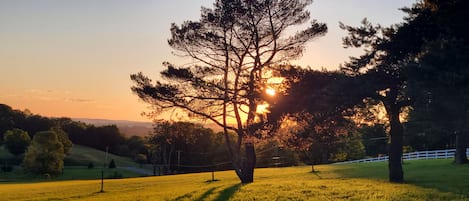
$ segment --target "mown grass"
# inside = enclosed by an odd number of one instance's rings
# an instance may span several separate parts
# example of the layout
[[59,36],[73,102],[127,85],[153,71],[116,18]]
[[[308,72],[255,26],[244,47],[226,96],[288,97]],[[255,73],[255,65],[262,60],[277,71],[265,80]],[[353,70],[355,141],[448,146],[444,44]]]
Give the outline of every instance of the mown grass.
[[87,166],[91,162],[97,167],[103,166],[104,161],[107,157],[107,163],[112,159],[114,159],[117,166],[137,166],[139,165],[129,158],[118,156],[110,153],[106,153],[100,150],[95,149],[88,147],[78,145],[74,145],[69,153],[66,157],[64,161],[65,165],[76,166]]
[[[75,145],[65,159],[65,164],[63,174],[52,178],[50,178],[46,175],[32,175],[27,173],[22,170],[20,165],[14,166],[12,172],[0,172],[0,182],[5,183],[20,182],[18,183],[47,181],[54,180],[74,180],[78,179],[82,180],[91,179],[100,179],[102,168],[105,166],[104,161],[106,157],[107,159],[104,177],[107,178],[120,177],[124,178],[139,177],[143,175],[119,168],[115,169],[108,169],[107,166],[110,160],[114,158],[117,167],[138,167],[139,165],[128,158],[107,153],[107,158],[105,152],[91,148],[78,145]],[[4,161],[18,160],[21,161],[9,153],[4,147],[0,146],[0,161],[2,166]],[[93,162],[94,168],[89,169],[88,165]],[[8,165],[12,165],[11,161]]]
[[[19,183],[42,182],[54,181],[75,180],[84,180],[101,179],[101,174],[102,168],[97,168],[89,169],[85,167],[77,166],[66,166],[62,174],[52,177],[48,175],[32,175],[25,172],[19,167],[15,167],[15,169],[11,172],[0,172],[0,184],[13,183]],[[106,168],[104,171],[104,178],[130,178],[143,176],[143,175],[130,171],[123,169],[110,169]]]
[[[64,162],[65,166],[87,166],[90,162],[97,166],[103,166],[104,161],[107,157],[107,163],[112,159],[114,159],[117,166],[131,166],[135,167],[139,165],[132,160],[132,159],[125,157],[118,156],[110,153],[106,153],[100,150],[84,146],[78,145],[74,145],[70,151],[70,153],[65,157]],[[18,157],[13,156],[4,146],[0,146],[0,162],[7,160],[7,161],[17,159]],[[16,160],[20,162],[22,160]]]
[[100,180],[50,182],[26,184],[0,184],[0,200],[181,200],[321,200],[469,200],[469,165],[460,166],[451,164],[451,160],[431,160],[427,161],[414,161],[408,162],[404,165],[407,183],[403,184],[394,184],[387,182],[387,172],[385,163],[377,163],[342,165],[322,165],[314,168],[319,172],[311,173],[309,167],[270,168],[256,169],[254,184],[241,185],[233,171],[216,172],[215,177],[218,181],[210,181],[212,173],[206,173],[153,177],[111,180],[105,180],[105,193],[99,193],[100,185]]

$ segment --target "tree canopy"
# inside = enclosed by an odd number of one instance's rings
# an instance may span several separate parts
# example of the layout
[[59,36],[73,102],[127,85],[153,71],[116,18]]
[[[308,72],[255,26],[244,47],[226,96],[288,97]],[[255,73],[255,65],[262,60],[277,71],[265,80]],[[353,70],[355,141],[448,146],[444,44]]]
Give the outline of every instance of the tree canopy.
[[57,175],[63,171],[63,161],[65,156],[63,144],[60,142],[56,133],[52,131],[43,131],[38,133],[34,135],[31,145],[29,146],[24,158],[23,163],[24,168],[28,171],[35,174],[42,174]]
[[9,151],[11,153],[16,156],[24,153],[29,145],[31,140],[31,139],[28,134],[28,133],[20,129],[15,128],[15,129],[10,130],[6,131],[3,138],[4,138],[4,142],[6,147]]
[[[286,31],[289,27],[306,23],[310,20],[310,13],[304,8],[313,2],[309,0],[259,0],[253,1],[237,0],[233,1],[223,0],[217,0],[211,8],[202,8],[200,21],[187,21],[180,25],[172,24],[171,29],[171,37],[168,42],[178,55],[186,56],[194,60],[197,64],[186,67],[177,67],[169,62],[164,63],[167,69],[161,72],[162,80],[153,83],[151,79],[141,73],[130,75],[135,84],[132,89],[141,99],[153,105],[157,113],[177,109],[183,111],[192,116],[207,119],[224,128],[225,137],[227,145],[233,160],[233,165],[237,174],[243,183],[252,183],[255,160],[255,156],[252,140],[262,119],[258,112],[258,106],[264,103],[262,97],[267,87],[267,81],[279,65],[301,56],[306,43],[311,40],[326,33],[327,29],[326,24],[310,21],[310,26],[289,36]],[[228,136],[229,129],[238,135],[236,142],[231,142]],[[241,155],[241,147],[244,143],[245,156]]]

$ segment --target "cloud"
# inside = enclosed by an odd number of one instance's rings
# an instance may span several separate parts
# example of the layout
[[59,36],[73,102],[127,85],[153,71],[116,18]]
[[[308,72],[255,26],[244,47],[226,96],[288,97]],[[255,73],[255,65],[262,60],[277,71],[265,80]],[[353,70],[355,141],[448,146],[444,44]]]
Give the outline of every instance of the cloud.
[[94,100],[85,98],[75,97],[71,97],[72,93],[73,92],[67,90],[63,91],[62,90],[44,89],[30,89],[26,91],[30,98],[34,98],[43,101],[63,101],[71,103],[91,103],[96,101]]
[[8,98],[17,97],[21,97],[21,95],[15,94],[2,94],[4,95],[0,95],[0,98]]
[[69,102],[82,103],[90,103],[95,101],[91,99],[77,98],[65,98],[65,101]]

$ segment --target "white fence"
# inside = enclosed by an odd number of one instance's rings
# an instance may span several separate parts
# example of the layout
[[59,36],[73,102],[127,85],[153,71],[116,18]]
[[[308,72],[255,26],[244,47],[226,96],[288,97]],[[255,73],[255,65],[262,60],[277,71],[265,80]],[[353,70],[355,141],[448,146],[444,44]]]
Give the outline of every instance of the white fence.
[[[405,153],[403,155],[403,160],[410,160],[431,159],[443,159],[454,158],[455,153],[455,149],[448,149],[444,150],[422,151],[417,152]],[[381,156],[379,157],[362,159],[358,160],[339,162],[334,164],[360,163],[363,162],[373,162],[388,161],[390,157],[386,156]],[[466,149],[466,153],[469,157],[469,148]]]

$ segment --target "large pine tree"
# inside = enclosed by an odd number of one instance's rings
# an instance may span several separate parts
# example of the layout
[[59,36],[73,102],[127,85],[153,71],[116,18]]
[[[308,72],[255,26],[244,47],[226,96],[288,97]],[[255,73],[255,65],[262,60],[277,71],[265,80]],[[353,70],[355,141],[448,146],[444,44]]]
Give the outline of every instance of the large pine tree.
[[[261,97],[266,89],[266,81],[278,65],[301,56],[306,43],[314,38],[325,34],[327,30],[326,25],[312,20],[309,26],[291,35],[286,30],[292,26],[301,25],[310,21],[310,14],[305,8],[313,2],[309,0],[216,0],[213,8],[202,8],[200,21],[187,21],[180,25],[172,24],[171,29],[171,37],[167,42],[179,55],[191,57],[198,64],[187,67],[178,67],[165,62],[167,69],[160,74],[165,79],[154,83],[147,77],[140,73],[130,76],[136,85],[132,89],[140,98],[154,106],[157,112],[172,110],[181,110],[193,117],[208,119],[224,129],[226,144],[231,155],[234,168],[242,183],[248,183],[253,182],[253,175],[256,158],[254,151],[253,139],[263,119],[259,114],[258,105],[264,104]],[[235,132],[238,136],[233,143],[227,132]]]

